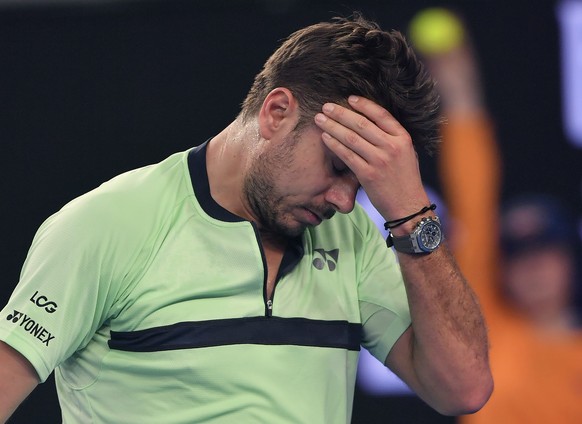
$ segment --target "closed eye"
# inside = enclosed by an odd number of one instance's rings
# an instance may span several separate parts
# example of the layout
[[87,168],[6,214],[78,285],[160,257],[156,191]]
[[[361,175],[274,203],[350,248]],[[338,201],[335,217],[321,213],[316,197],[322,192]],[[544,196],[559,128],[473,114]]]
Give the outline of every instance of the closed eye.
[[350,172],[350,169],[343,162],[338,159],[334,159],[331,161],[332,165],[332,169],[334,173],[334,174],[339,175],[339,176],[344,175]]

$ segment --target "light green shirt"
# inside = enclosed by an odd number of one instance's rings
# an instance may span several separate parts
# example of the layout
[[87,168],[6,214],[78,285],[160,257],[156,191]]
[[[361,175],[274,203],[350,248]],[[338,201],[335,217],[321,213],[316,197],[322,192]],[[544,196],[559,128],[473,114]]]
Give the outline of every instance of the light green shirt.
[[337,423],[350,421],[358,353],[360,343],[382,362],[411,321],[400,269],[373,223],[358,205],[352,213],[335,217],[307,230],[285,255],[270,309],[265,294],[265,259],[255,227],[221,208],[209,195],[204,145],[190,152],[177,153],[160,163],[123,174],[71,202],[44,223],[35,236],[17,286],[0,319],[0,339],[17,349],[33,364],[43,382],[54,369],[64,423]]

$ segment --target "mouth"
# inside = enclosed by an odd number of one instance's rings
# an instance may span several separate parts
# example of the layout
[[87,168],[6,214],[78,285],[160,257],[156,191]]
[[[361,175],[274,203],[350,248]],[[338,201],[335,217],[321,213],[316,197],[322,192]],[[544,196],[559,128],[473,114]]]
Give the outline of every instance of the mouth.
[[315,226],[320,224],[323,220],[323,219],[320,215],[315,212],[311,210],[306,208],[302,208],[304,212],[304,216],[307,222],[311,225]]

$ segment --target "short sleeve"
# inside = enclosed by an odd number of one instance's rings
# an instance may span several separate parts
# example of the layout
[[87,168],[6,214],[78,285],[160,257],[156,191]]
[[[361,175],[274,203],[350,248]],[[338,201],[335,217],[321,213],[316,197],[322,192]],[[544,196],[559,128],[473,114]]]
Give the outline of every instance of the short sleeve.
[[360,226],[364,242],[359,253],[361,270],[358,285],[358,291],[361,321],[363,326],[363,338],[362,345],[375,357],[383,363],[394,344],[410,325],[411,321],[407,296],[402,275],[394,253],[386,244],[380,233],[373,223]]
[[24,355],[35,368],[41,381],[45,381],[54,368],[88,343],[97,329],[110,317],[124,273],[136,252],[136,247],[129,244],[120,227],[120,221],[111,219],[114,214],[108,202],[90,194],[75,200],[44,222],[37,232],[30,248],[20,276],[20,280],[8,303],[2,311],[0,322],[0,339]]

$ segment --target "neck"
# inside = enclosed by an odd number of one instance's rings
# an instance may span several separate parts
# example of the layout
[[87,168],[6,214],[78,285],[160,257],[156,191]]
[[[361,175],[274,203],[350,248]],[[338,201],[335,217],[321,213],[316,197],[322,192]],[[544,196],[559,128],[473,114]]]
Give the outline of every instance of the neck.
[[270,231],[264,231],[259,229],[259,233],[261,237],[261,241],[262,241],[264,245],[269,246],[274,249],[284,250],[288,244],[290,239],[280,234],[274,233]]
[[248,143],[252,136],[258,138],[258,130],[252,126],[244,126],[238,118],[211,140],[208,145],[206,158],[209,183],[212,197],[218,204],[232,213],[250,221],[256,221],[246,201],[243,190],[244,178],[250,165],[255,143]]

